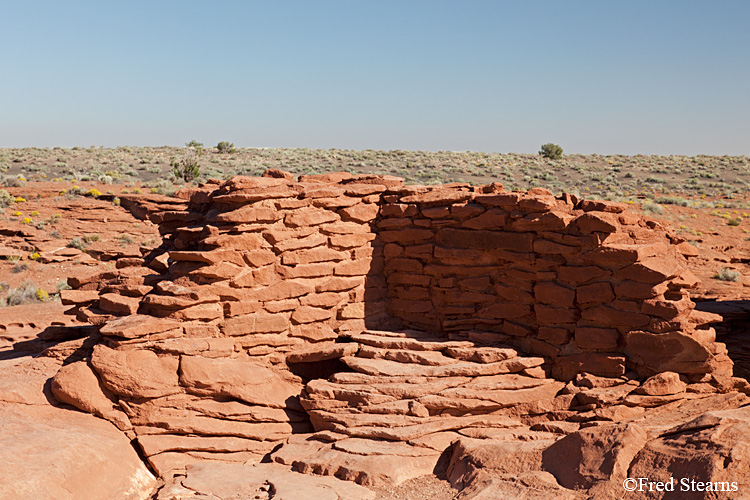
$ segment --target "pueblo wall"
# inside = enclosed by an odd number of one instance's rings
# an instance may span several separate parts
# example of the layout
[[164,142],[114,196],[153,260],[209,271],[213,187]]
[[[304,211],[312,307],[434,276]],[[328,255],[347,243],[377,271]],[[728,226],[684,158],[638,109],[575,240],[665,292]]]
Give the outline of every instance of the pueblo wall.
[[[387,454],[380,458],[418,475],[432,472],[444,448],[403,452],[404,442],[449,429],[508,426],[508,415],[530,424],[559,420],[562,411],[587,411],[617,404],[639,385],[635,378],[657,373],[678,388],[664,392],[663,384],[625,398],[626,405],[664,404],[689,387],[694,393],[730,390],[737,385],[726,350],[707,325],[718,316],[694,311],[685,288],[694,284],[680,252],[681,241],[654,222],[627,211],[622,205],[554,197],[544,190],[506,193],[500,185],[403,186],[399,178],[334,174],[294,178],[276,171],[274,177],[229,179],[180,192],[184,205],[162,201],[141,206],[166,238],[159,250],[141,259],[119,259],[117,270],[68,280],[74,289],[61,292],[61,299],[79,318],[100,326],[95,333],[50,347],[44,354],[66,360],[50,385],[56,399],[109,420],[137,441],[152,467],[162,476],[201,460],[258,461],[282,445],[274,460],[309,465],[313,471],[371,470],[371,457],[359,454],[363,447],[380,450],[393,440],[398,460]],[[333,444],[291,435],[332,430],[322,439],[354,438],[332,452]],[[362,444],[361,438],[377,438],[377,448]],[[596,393],[577,396],[583,385]]]
[[[343,333],[377,325],[386,317],[386,298],[382,248],[372,224],[378,216],[381,196],[388,188],[403,183],[399,178],[332,174],[325,176],[304,176],[300,183],[281,177],[237,177],[223,183],[216,181],[177,194],[188,201],[184,210],[157,210],[149,214],[165,239],[156,256],[121,262],[138,269],[125,268],[97,279],[71,279],[75,291],[64,293],[64,301],[78,307],[76,312],[81,318],[101,325],[116,316],[138,314],[195,323],[215,337],[239,337],[249,335],[272,335],[289,337],[295,342],[332,340]],[[128,275],[150,274],[134,282]],[[87,296],[81,290],[92,290]]]
[[262,178],[236,177],[225,182],[214,181],[178,194],[188,202],[186,210],[162,210],[150,214],[166,238],[160,255],[146,260],[147,266],[122,269],[110,279],[71,280],[76,289],[63,294],[64,302],[75,306],[79,317],[102,325],[116,316],[139,315],[182,321],[184,335],[232,344],[233,351],[252,356],[273,356],[298,343],[328,341],[369,328],[411,327],[459,339],[471,335],[491,343],[509,343],[529,353],[546,356],[556,379],[569,380],[581,372],[615,377],[635,368],[642,377],[665,371],[674,371],[696,381],[731,375],[732,364],[708,323],[716,318],[694,311],[686,289],[696,284],[680,251],[682,241],[653,221],[627,211],[624,204],[578,200],[566,194],[557,199],[544,189],[508,193],[498,184],[475,187],[457,184],[437,187],[403,186],[403,179],[385,176],[331,174],[294,178],[278,170]]
[[697,283],[680,251],[684,242],[657,223],[626,210],[626,204],[576,199],[568,194],[556,199],[545,189],[536,188],[528,192],[505,192],[499,184],[474,188],[458,185],[428,189],[408,186],[385,193],[378,228],[384,251],[390,313],[416,328],[442,332],[463,339],[468,331],[496,332],[502,335],[485,334],[486,339],[500,338],[528,352],[553,359],[553,377],[569,381],[580,371],[615,377],[635,368],[641,376],[673,370],[695,381],[706,379],[706,374],[731,376],[732,364],[723,345],[715,343],[715,331],[704,324],[712,319],[694,311],[686,289]]
[[[230,336],[263,333],[283,334],[313,342],[333,339],[344,332],[364,330],[366,320],[371,327],[385,317],[386,303],[382,248],[372,224],[378,216],[381,196],[387,188],[403,183],[397,178],[332,174],[324,176],[304,176],[299,183],[283,177],[239,178],[181,193],[189,200],[188,211],[163,213],[156,216],[162,232],[167,238],[169,280],[190,285],[205,285],[217,299],[211,306],[198,307],[196,316],[182,306],[176,310],[173,304],[152,294],[141,302],[139,310],[152,315],[180,319],[216,320],[223,335]],[[203,310],[210,310],[212,314],[205,317]]]

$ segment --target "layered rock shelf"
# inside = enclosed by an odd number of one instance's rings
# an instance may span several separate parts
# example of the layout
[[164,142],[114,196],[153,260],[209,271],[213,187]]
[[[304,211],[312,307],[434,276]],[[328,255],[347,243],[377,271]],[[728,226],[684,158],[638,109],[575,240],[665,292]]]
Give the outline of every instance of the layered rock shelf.
[[[732,376],[732,363],[710,324],[720,320],[719,315],[696,311],[687,291],[698,282],[686,268],[685,243],[657,222],[628,211],[625,204],[553,196],[548,191],[506,192],[501,185],[406,186],[396,177],[340,173],[294,178],[283,171],[270,171],[260,178],[236,177],[224,182],[213,181],[177,194],[185,202],[139,207],[159,228],[164,244],[143,258],[120,259],[116,270],[68,280],[73,289],[60,293],[70,315],[95,326],[93,331],[77,328],[67,341],[48,347],[43,355],[65,361],[50,384],[57,400],[110,421],[135,442],[156,474],[171,479],[174,492],[205,475],[215,462],[230,462],[238,467],[269,460],[305,473],[330,475],[368,485],[396,484],[430,473],[443,465],[454,487],[472,489],[489,480],[487,487],[511,496],[521,471],[491,461],[478,466],[475,453],[516,457],[535,489],[564,498],[578,498],[573,490],[613,482],[631,462],[641,466],[664,458],[674,429],[738,428],[747,424],[748,382]],[[567,453],[564,443],[593,442],[611,430],[633,445],[600,476],[583,474],[585,457],[558,470],[552,457]],[[691,422],[697,410],[726,410],[704,427]],[[744,457],[712,475],[713,479],[750,462]],[[480,469],[495,470],[488,480]]]

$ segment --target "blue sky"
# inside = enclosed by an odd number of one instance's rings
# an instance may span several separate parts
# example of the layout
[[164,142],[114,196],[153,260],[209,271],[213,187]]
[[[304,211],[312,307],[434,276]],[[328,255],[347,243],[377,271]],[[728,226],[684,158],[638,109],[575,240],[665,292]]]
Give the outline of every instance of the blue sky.
[[750,1],[471,1],[308,0],[304,1],[252,1],[3,2],[0,8],[0,147],[182,145],[193,138],[210,145],[224,139],[243,147],[293,147],[362,149],[467,150],[531,153],[548,141],[562,145],[566,153],[635,154],[750,154]]

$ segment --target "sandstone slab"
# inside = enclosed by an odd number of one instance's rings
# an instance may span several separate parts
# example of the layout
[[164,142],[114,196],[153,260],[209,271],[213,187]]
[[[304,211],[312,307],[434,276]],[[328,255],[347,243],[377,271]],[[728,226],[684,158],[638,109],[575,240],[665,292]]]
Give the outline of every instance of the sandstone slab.
[[0,477],[0,491],[9,498],[21,500],[34,500],[45,498],[68,500],[91,498],[106,500],[147,500],[157,488],[157,481],[141,461],[131,446],[128,438],[107,421],[80,412],[43,405],[2,405],[0,409],[0,457],[5,471]]
[[279,408],[283,408],[294,404],[293,400],[300,394],[301,384],[297,385],[283,379],[274,371],[269,368],[245,359],[214,359],[195,356],[182,356],[180,366],[180,383],[193,393],[208,395],[222,395],[234,397],[249,403]]
[[93,367],[101,378],[102,382],[107,389],[122,396],[152,398],[181,392],[178,382],[177,370],[179,361],[171,357],[158,357],[153,351],[140,349],[125,351],[120,351],[108,348],[103,345],[95,345],[91,360]]

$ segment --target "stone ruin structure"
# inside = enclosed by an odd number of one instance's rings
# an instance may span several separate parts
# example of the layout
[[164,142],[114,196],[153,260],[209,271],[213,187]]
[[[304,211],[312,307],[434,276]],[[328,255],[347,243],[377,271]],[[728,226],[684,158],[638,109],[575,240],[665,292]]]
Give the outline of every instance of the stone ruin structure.
[[[585,430],[607,424],[625,437],[635,423],[648,430],[627,463],[637,472],[665,459],[655,448],[646,454],[647,441],[680,421],[656,410],[693,404],[693,411],[732,409],[747,403],[750,385],[732,376],[732,363],[710,324],[721,318],[694,310],[688,291],[697,281],[687,269],[683,241],[654,221],[629,211],[626,204],[554,196],[544,189],[508,193],[501,185],[407,186],[397,177],[340,173],[294,177],[274,170],[261,178],[237,177],[179,191],[183,204],[140,205],[141,214],[158,223],[164,245],[142,259],[120,259],[116,271],[68,281],[74,288],[61,294],[70,311],[95,326],[83,336],[47,349],[46,355],[67,359],[51,384],[54,395],[61,401],[109,420],[134,440],[154,471],[162,477],[179,476],[192,464],[213,460],[242,463],[269,459],[307,473],[331,475],[365,484],[398,483],[433,471],[443,462],[454,485],[468,488],[488,463],[478,464],[471,452],[488,438],[519,463],[502,472],[519,475],[546,461],[557,482],[536,476],[538,487],[564,498],[568,488],[586,488],[624,473],[618,461],[600,466],[602,477],[563,471],[566,446],[581,447],[596,441]],[[735,473],[730,464],[712,477]],[[565,434],[579,441],[563,445]]]

